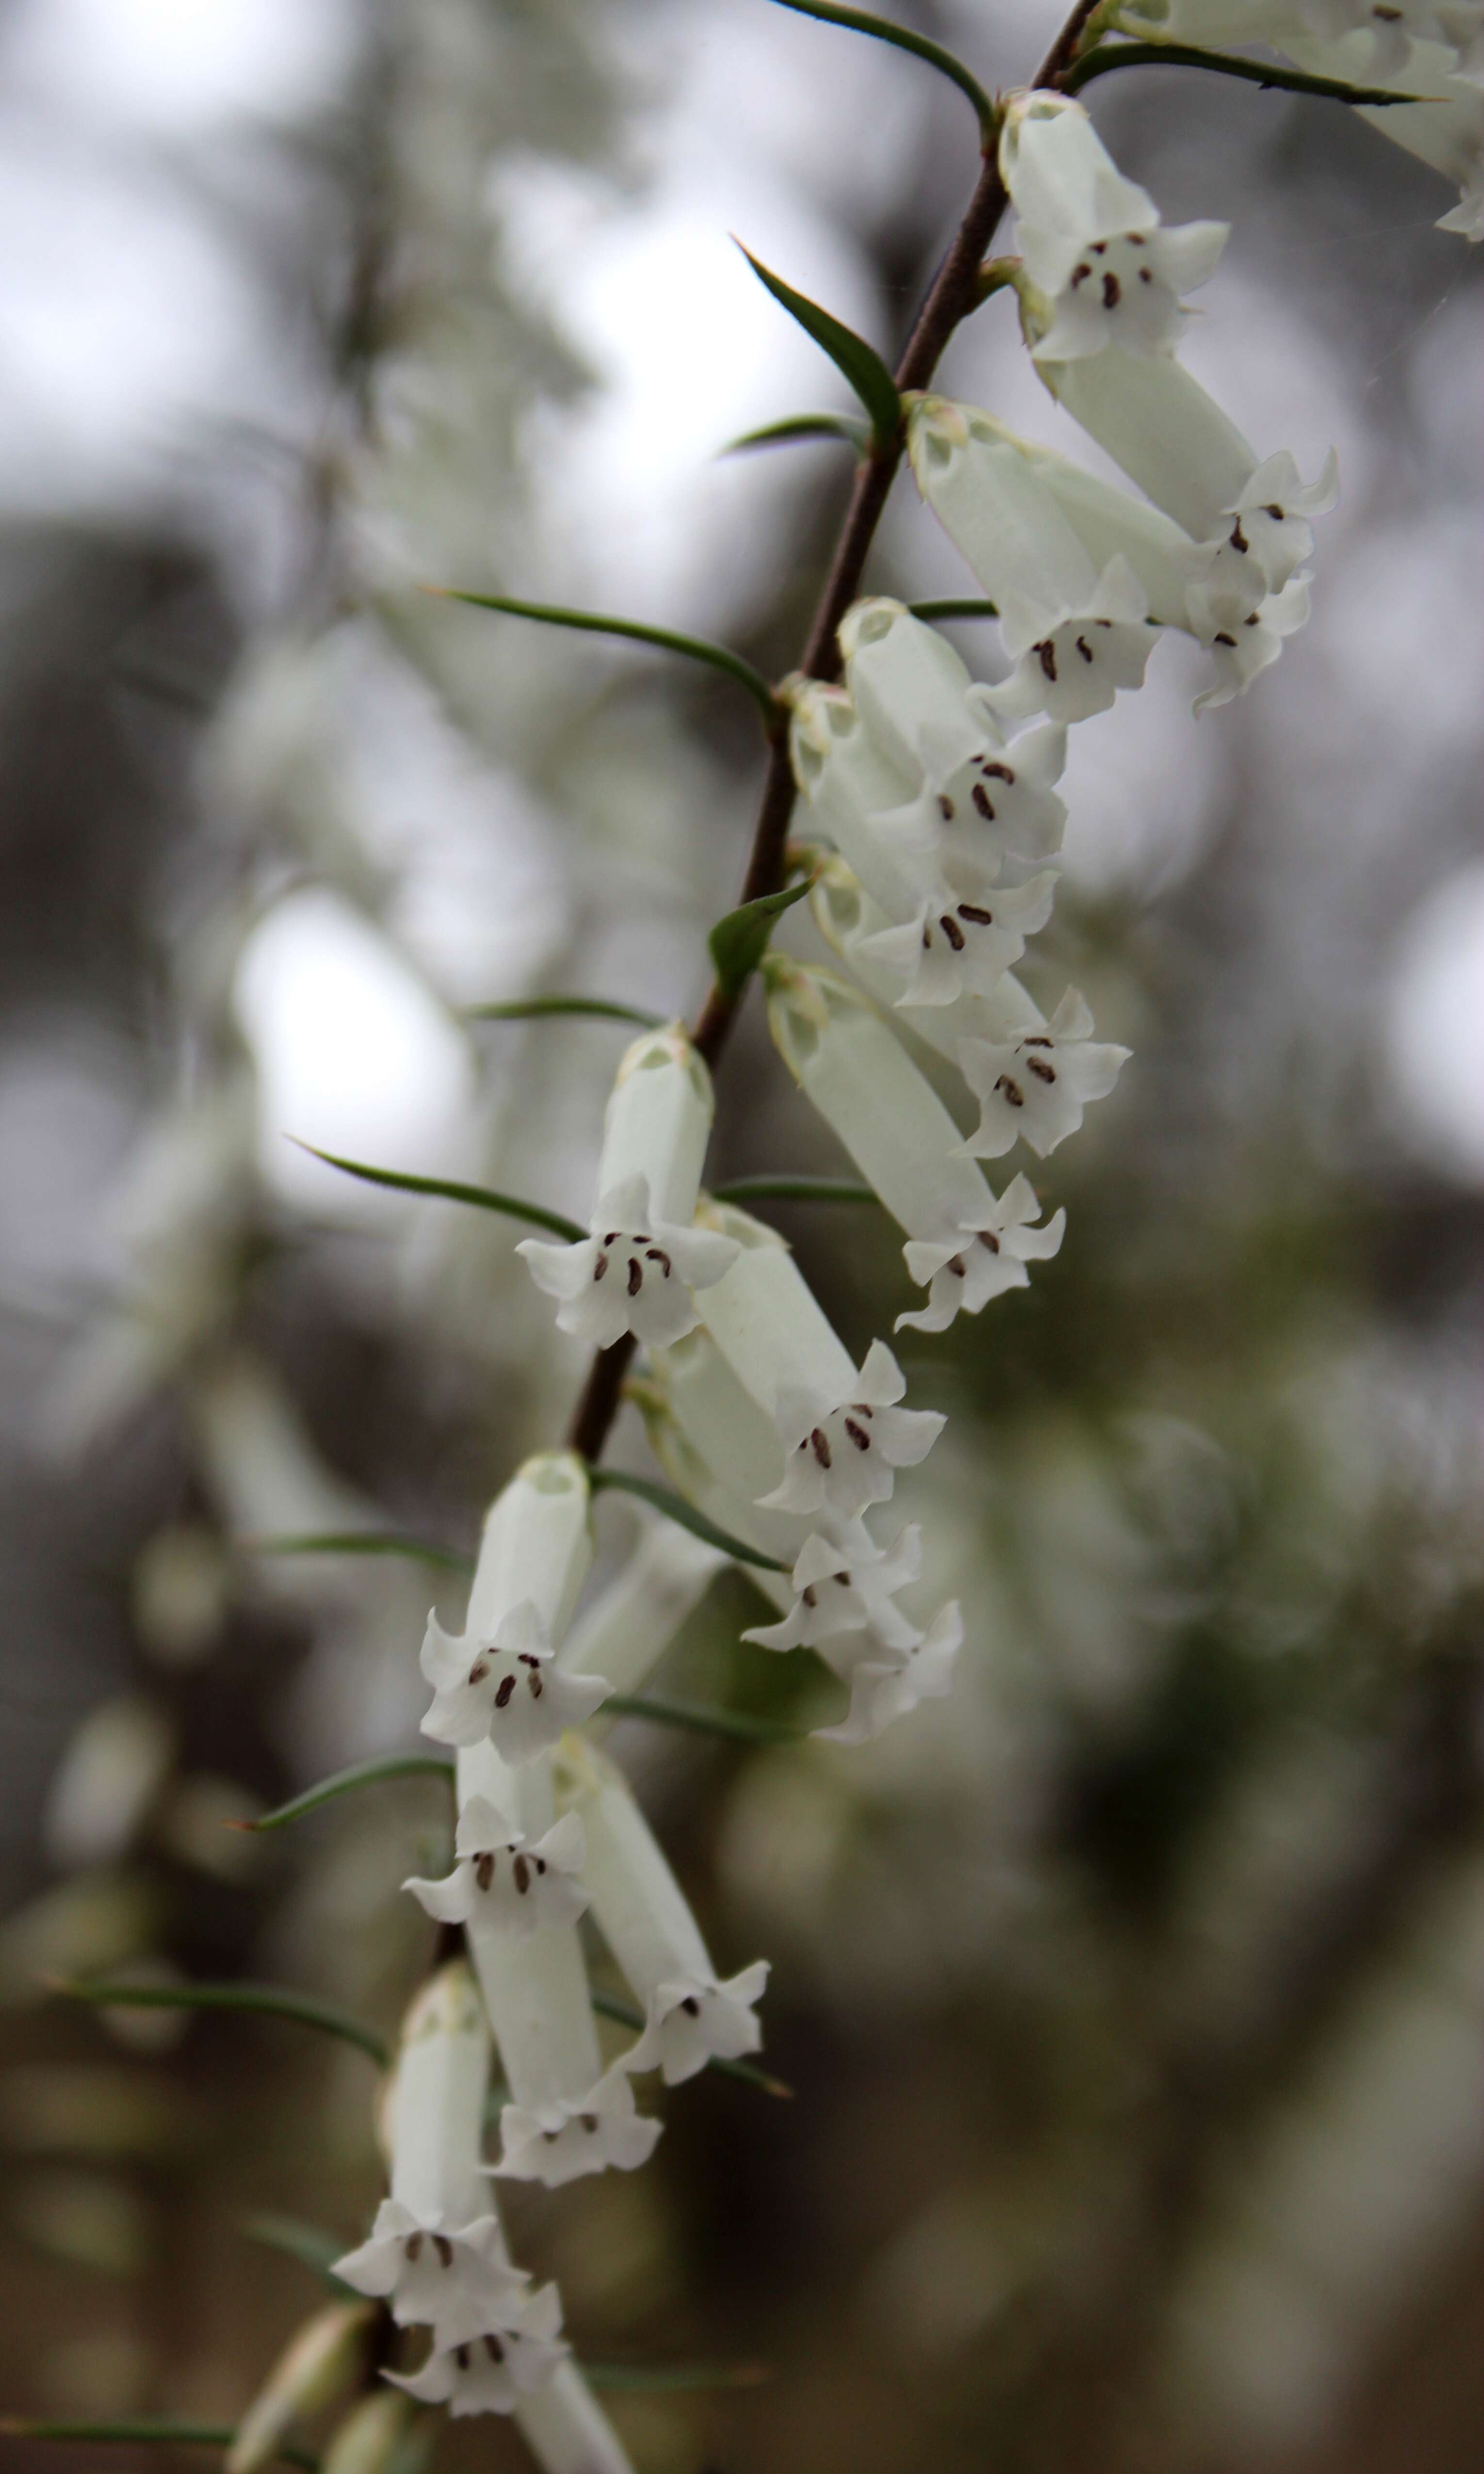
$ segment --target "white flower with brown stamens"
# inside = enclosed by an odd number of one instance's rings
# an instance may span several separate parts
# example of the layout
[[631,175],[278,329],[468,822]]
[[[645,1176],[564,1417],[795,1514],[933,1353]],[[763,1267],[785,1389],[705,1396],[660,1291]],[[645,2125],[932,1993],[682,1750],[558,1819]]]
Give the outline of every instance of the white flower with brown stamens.
[[696,2074],[714,2059],[737,2059],[761,2050],[762,2030],[754,2007],[766,1989],[770,1962],[759,1959],[723,1983],[708,1976],[679,1977],[658,1984],[650,1997],[645,2029],[624,2058],[624,2068],[634,2074],[659,2069],[667,2085],[678,2084]]
[[1082,1125],[1085,1105],[1110,1093],[1130,1051],[1092,1039],[1092,1014],[1078,990],[1068,990],[1048,1024],[1006,1044],[965,1039],[960,1047],[960,1063],[969,1087],[981,1104],[981,1123],[963,1148],[977,1158],[1000,1158],[1021,1138],[1042,1158]]
[[863,1523],[850,1525],[839,1539],[815,1532],[807,1540],[791,1569],[794,1603],[777,1624],[746,1630],[742,1638],[777,1651],[821,1646],[839,1635],[869,1631],[879,1642],[893,1650],[908,1650],[923,1637],[895,1605],[895,1593],[917,1578],[921,1564],[921,1531],[915,1523],[904,1528],[888,1548],[877,1546]]
[[1048,303],[1049,327],[1035,352],[1064,361],[1096,355],[1112,344],[1140,354],[1171,354],[1189,317],[1181,298],[1210,279],[1228,238],[1228,226],[1206,221],[1165,230],[1148,193],[1119,174],[1082,105],[1070,98],[1034,91],[1010,102],[1000,138],[1000,166],[1019,221],[1018,244],[1025,277]]
[[939,1413],[901,1409],[907,1382],[888,1347],[876,1340],[843,1390],[832,1388],[829,1392],[791,1385],[780,1390],[774,1414],[787,1455],[784,1482],[762,1501],[763,1507],[805,1516],[824,1512],[842,1521],[853,1521],[870,1505],[889,1498],[897,1467],[914,1466],[924,1459],[947,1421]]
[[449,1636],[430,1613],[420,1659],[424,1678],[434,1687],[434,1697],[421,1729],[437,1741],[466,1747],[489,1738],[504,1761],[516,1767],[554,1745],[565,1729],[589,1718],[612,1689],[607,1682],[556,1669],[548,1631],[529,1599],[509,1612],[488,1636]]
[[460,2226],[442,2219],[426,2220],[394,2197],[380,2203],[369,2241],[334,2263],[334,2274],[363,2295],[384,2298],[399,2326],[418,2324],[432,2328],[438,2345],[454,2345],[472,2337],[523,2295],[528,2280],[510,2266],[498,2218],[491,2212]]
[[1045,926],[1052,910],[1058,872],[1044,869],[1020,886],[996,883],[996,871],[961,865],[943,875],[907,921],[877,932],[862,940],[862,953],[907,983],[895,1002],[905,1008],[947,1006],[965,993],[988,995],[1024,952],[1027,938]]
[[589,1239],[568,1245],[526,1239],[518,1248],[539,1288],[559,1301],[557,1325],[593,1348],[606,1347],[629,1332],[651,1347],[667,1345],[693,1329],[699,1319],[691,1291],[707,1288],[722,1276],[734,1256],[726,1241],[713,1233],[672,1224],[651,1212],[647,1180],[638,1174],[604,1193],[592,1221]]
[[524,2396],[547,2386],[571,2350],[560,2335],[563,2312],[554,2283],[536,2290],[518,2309],[488,2319],[462,2341],[439,2341],[419,2371],[410,2375],[387,2371],[384,2376],[423,2404],[445,2404],[454,2417],[484,2413],[511,2413]]
[[1010,1289],[1029,1285],[1028,1262],[1052,1257],[1058,1251],[1064,1232],[1065,1213],[1060,1208],[1043,1227],[1030,1225],[1037,1220],[1042,1206],[1026,1177],[1017,1176],[997,1201],[985,1186],[986,1205],[969,1222],[933,1237],[910,1242],[903,1250],[912,1278],[930,1288],[927,1307],[897,1317],[897,1326],[937,1332],[947,1328],[960,1311],[974,1314]]
[[1215,667],[1215,683],[1194,698],[1193,711],[1198,715],[1207,708],[1219,706],[1245,692],[1253,679],[1279,658],[1284,641],[1307,622],[1310,609],[1310,584],[1306,575],[1294,576],[1281,592],[1268,597],[1239,624],[1217,628],[1207,641]]
[[579,1880],[584,1852],[581,1823],[569,1814],[533,1840],[517,1831],[486,1798],[474,1796],[460,1810],[455,1840],[456,1862],[451,1873],[440,1881],[412,1879],[403,1883],[434,1920],[452,1925],[468,1925],[474,1916],[517,1936],[573,1924],[590,1903]]
[[903,1653],[886,1653],[873,1644],[852,1660],[833,1656],[829,1661],[850,1686],[850,1704],[845,1719],[834,1726],[812,1731],[819,1738],[852,1745],[870,1740],[927,1698],[944,1697],[951,1688],[954,1664],[962,1639],[961,1614],[956,1601],[940,1610],[926,1633]]
[[662,2131],[660,2121],[638,2114],[623,2061],[610,2069],[583,2097],[573,2099],[555,2098],[535,2106],[509,2103],[500,2111],[501,2159],[495,2171],[507,2178],[537,2181],[555,2188],[590,2172],[614,2168],[632,2171],[646,2162]]

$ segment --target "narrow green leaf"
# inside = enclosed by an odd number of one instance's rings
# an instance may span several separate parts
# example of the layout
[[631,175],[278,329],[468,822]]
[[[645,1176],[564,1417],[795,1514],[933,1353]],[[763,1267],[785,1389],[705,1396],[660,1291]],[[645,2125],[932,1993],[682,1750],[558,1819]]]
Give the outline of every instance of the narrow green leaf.
[[[712,2056],[705,2067],[736,2077],[776,2098],[791,2098],[794,2092],[787,2083],[747,2061]],[[592,2007],[601,2016],[636,2031],[642,2031],[645,2025],[645,2015],[637,2006],[623,1997],[594,1987],[591,1992]]]
[[727,647],[679,632],[613,616],[476,593],[433,587],[427,589],[454,601],[551,625],[640,642],[683,655],[725,674],[746,690],[757,702],[770,729],[778,719],[778,704],[772,686],[752,665]]
[[570,995],[547,995],[468,1007],[462,1009],[467,1020],[522,1020],[564,1016],[625,1023],[645,1029],[660,1028],[667,1017],[616,1002]]
[[954,618],[993,618],[999,617],[997,606],[991,601],[974,597],[950,597],[917,602],[909,605],[912,615],[922,620],[933,621]]
[[1115,70],[1156,65],[1184,66],[1217,73],[1266,87],[1333,100],[1354,107],[1376,108],[1443,99],[1376,86],[1368,86],[1308,73],[1290,66],[1158,39],[1147,42],[1098,42],[1064,74],[1060,82],[1063,91],[1075,92],[1093,79]]
[[664,1696],[614,1694],[602,1704],[602,1714],[628,1715],[701,1734],[756,1745],[773,1745],[802,1741],[800,1732],[784,1724],[713,1705],[697,1705],[679,1702]]
[[693,2390],[751,2388],[765,2383],[773,2375],[766,2365],[742,2363],[729,2365],[679,2364],[670,2365],[593,2362],[583,2358],[577,2366],[593,2388],[614,2393],[678,2393]]
[[346,2299],[360,2299],[356,2291],[333,2273],[333,2264],[351,2245],[317,2226],[296,2219],[273,2214],[246,2219],[241,2229],[252,2240],[294,2259],[321,2280],[331,2292]]
[[1000,121],[996,106],[961,62],[938,44],[906,27],[831,0],[778,0],[778,4],[801,14],[867,35],[915,56],[940,71],[963,92],[976,111],[985,151],[993,143]]
[[291,1989],[250,1983],[192,1983],[177,1986],[48,1978],[49,1988],[59,1995],[99,2006],[238,2011],[273,2016],[316,2028],[355,2046],[382,2068],[386,2068],[389,2053],[384,2041],[374,2028],[337,2008]]
[[363,1181],[398,1190],[459,1201],[523,1221],[571,1242],[585,1241],[588,1232],[563,1215],[482,1186],[424,1176],[378,1168],[328,1153],[289,1135],[296,1145],[332,1167]]
[[729,1181],[713,1189],[714,1200],[748,1207],[755,1201],[781,1201],[831,1202],[856,1204],[875,1203],[878,1199],[870,1185],[848,1180],[821,1176],[755,1175]]
[[[6,2416],[0,2423],[0,2434],[20,2438],[138,2445],[154,2443],[226,2451],[236,2438],[235,2427],[166,2417],[142,2417],[121,2420],[38,2420]],[[306,2474],[318,2474],[319,2461],[312,2453],[281,2441],[277,2448],[278,2459]]]
[[379,1757],[332,1774],[297,1797],[252,1821],[231,1824],[235,1828],[253,1832],[280,1829],[343,1795],[365,1786],[406,1776],[439,1777],[451,1783],[455,1771],[452,1759],[429,1754],[408,1753]]
[[743,247],[742,253],[766,289],[836,364],[859,397],[869,416],[876,444],[883,450],[889,449],[897,436],[901,420],[900,402],[893,376],[873,348],[818,304],[794,290],[767,269]]
[[279,1556],[319,1555],[389,1556],[413,1560],[468,1576],[474,1568],[473,1557],[398,1533],[349,1531],[248,1538],[236,1541],[239,1551]]
[[812,880],[807,878],[795,885],[753,900],[725,914],[711,930],[708,940],[719,988],[728,997],[735,996],[763,960],[776,918],[810,892]]
[[859,456],[868,451],[872,435],[871,425],[856,416],[842,413],[812,413],[787,418],[742,434],[718,450],[722,456],[769,446],[825,439],[850,444]]
[[738,1563],[776,1571],[788,1571],[791,1567],[734,1537],[710,1520],[679,1493],[659,1483],[620,1470],[592,1466],[589,1471],[592,1492],[618,1491],[636,1496]]

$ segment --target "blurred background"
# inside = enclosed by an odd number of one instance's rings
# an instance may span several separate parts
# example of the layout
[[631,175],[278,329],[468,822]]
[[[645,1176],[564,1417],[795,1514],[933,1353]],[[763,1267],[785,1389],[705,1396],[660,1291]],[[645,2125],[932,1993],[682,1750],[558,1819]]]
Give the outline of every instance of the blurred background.
[[[427,1574],[394,1564],[267,1563],[242,1541],[378,1521],[464,1547],[515,1464],[560,1430],[580,1367],[528,1292],[514,1231],[323,1171],[285,1137],[584,1210],[595,1139],[622,1032],[597,1024],[470,1025],[478,1001],[575,986],[661,1009],[693,1006],[706,924],[734,898],[760,771],[751,713],[725,682],[436,601],[425,582],[570,599],[724,637],[773,674],[789,667],[849,476],[828,444],[717,460],[737,432],[842,399],[833,372],[751,280],[728,232],[888,350],[899,338],[974,177],[961,99],[900,56],[747,0],[10,0],[0,15],[0,1395],[6,1609],[0,1929],[0,2406],[17,2412],[233,2419],[316,2290],[301,2268],[248,2237],[265,2211],[355,2236],[377,2193],[372,2071],[355,2052],[280,2025],[70,2010],[43,1997],[49,1973],[272,1977],[394,2024],[430,1945],[399,1882],[447,1843],[441,1789],[380,1786],[266,1840],[223,1828],[364,1754],[414,1741]],[[1163,643],[1146,689],[1075,734],[1058,920],[1026,976],[1054,999],[1069,977],[1134,1055],[1116,1094],[1035,1180],[1070,1232],[1029,1291],[909,1353],[914,1398],[953,1414],[932,1464],[903,1487],[969,1630],[955,1693],[871,1746],[743,1753],[626,1722],[617,1738],[728,1969],[768,1952],[767,2051],[791,2104],[709,2074],[667,2100],[667,2136],[638,2175],[515,2190],[520,2254],[561,2278],[579,2350],[605,2357],[757,2361],[773,2376],[746,2393],[618,2399],[642,2474],[1472,2474],[1484,2451],[1484,1757],[1479,1465],[1484,1235],[1484,860],[1478,835],[1481,498],[1479,261],[1431,226],[1452,200],[1432,175],[1342,110],[1187,74],[1151,73],[1095,90],[1099,124],[1169,218],[1229,217],[1186,358],[1263,452],[1340,448],[1344,496],[1320,529],[1315,619],[1245,703],[1189,716],[1194,663]],[[753,1007],[722,1076],[716,1174],[841,1164],[773,1058]],[[856,1352],[907,1303],[897,1238],[884,1225],[780,1211],[811,1279]],[[664,1686],[810,1707],[810,1665],[740,1645],[749,1590],[719,1585],[677,1644]],[[955,342],[944,384],[1098,464],[1039,389],[1002,297]],[[914,18],[1010,85],[1031,70],[1058,12],[1042,0],[947,0]],[[907,485],[898,488],[868,577],[903,596],[973,589]],[[525,2462],[503,2425],[446,2435],[441,2462]],[[602,1568],[624,1552],[630,1510],[602,1505]],[[117,2463],[90,2449],[28,2452],[39,2469]],[[993,631],[960,627],[971,663],[997,675]]]

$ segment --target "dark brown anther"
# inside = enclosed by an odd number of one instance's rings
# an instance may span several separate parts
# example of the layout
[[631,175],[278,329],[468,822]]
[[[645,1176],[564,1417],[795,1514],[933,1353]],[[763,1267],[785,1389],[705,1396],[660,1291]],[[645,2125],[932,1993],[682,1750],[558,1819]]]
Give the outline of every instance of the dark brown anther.
[[1285,511],[1280,504],[1270,502],[1264,506],[1263,512],[1275,521],[1282,521],[1285,518]]
[[976,783],[971,793],[973,806],[986,820],[993,821],[995,817],[995,811],[982,783]]
[[998,1237],[991,1231],[980,1231],[979,1236],[979,1243],[996,1256],[1002,1251]]
[[528,1689],[531,1697],[538,1700],[543,1696],[544,1688],[543,1679],[539,1673],[533,1673],[528,1678]]
[[1102,288],[1103,304],[1107,311],[1116,308],[1121,300],[1122,287],[1116,275],[1111,272],[1104,274]]
[[599,2128],[599,2121],[597,2116],[592,2113],[585,2113],[579,2117],[581,2125],[584,2131],[591,2135],[596,2135]]
[[1082,261],[1075,267],[1070,281],[1070,289],[1074,291],[1080,286],[1081,282],[1088,279],[1093,271],[1089,263]]
[[541,1661],[536,1653],[518,1653],[519,1662],[531,1669],[535,1669],[539,1667]]
[[469,1669],[468,1681],[470,1685],[476,1685],[483,1681],[489,1671],[488,1660],[481,1655]]
[[680,2006],[692,2019],[698,2019],[700,2015],[700,2005],[694,1997],[688,1996],[683,1998]]
[[944,934],[954,951],[962,952],[966,941],[961,929],[951,914],[945,913],[940,916],[939,923]]
[[1029,1056],[1026,1060],[1028,1069],[1046,1084],[1050,1085],[1055,1083],[1057,1079],[1055,1069],[1040,1057]]
[[1146,267],[1139,269],[1139,278],[1140,281],[1147,284],[1153,281],[1151,271]]
[[515,1688],[516,1678],[512,1675],[507,1677],[500,1683],[495,1697],[495,1707],[499,1710],[507,1707]]
[[802,1603],[812,1609],[817,1606],[817,1593],[813,1585],[808,1585],[800,1592]]
[[1012,769],[1001,763],[990,762],[983,764],[981,769],[985,778],[998,779],[1012,787],[1016,778]]
[[921,942],[924,950],[931,950],[931,932],[925,923],[922,934]]
[[827,1438],[822,1430],[817,1427],[812,1430],[809,1440],[815,1459],[819,1466],[826,1470],[832,1466],[831,1453]]
[[940,793],[937,797],[937,805],[941,815],[944,821],[952,821],[955,816],[955,808],[951,799],[945,794]]
[[418,2231],[406,2239],[404,2245],[404,2253],[409,2264],[415,2265],[421,2256],[424,2238],[422,2232]]
[[482,2341],[487,2357],[497,2365],[504,2361],[504,2348],[499,2339],[491,2332],[483,2337]]
[[672,1267],[670,1259],[665,1251],[657,1247],[646,1249],[646,1259],[660,1264],[664,1277],[670,1278]]
[[1234,637],[1226,631],[1218,631],[1213,640],[1216,643],[1234,648],[1236,641]]
[[1008,1104],[1013,1107],[1021,1107],[1024,1104],[1024,1096],[1017,1083],[1009,1075],[1002,1075],[996,1081],[993,1087],[998,1092],[1002,1093]]
[[844,1419],[844,1431],[860,1451],[866,1451],[870,1450],[870,1437],[866,1430],[861,1426],[855,1419],[848,1417]]
[[636,1257],[629,1257],[626,1287],[628,1296],[633,1297],[639,1295],[643,1282],[643,1273],[641,1266]]
[[600,1252],[596,1260],[594,1271],[593,1277],[595,1283],[600,1281],[606,1273],[609,1258],[606,1253]]
[[611,1248],[617,1245],[620,1231],[608,1232],[603,1241],[604,1247]]
[[1095,658],[1083,636],[1079,636],[1075,641],[1077,649],[1085,662],[1091,665]]
[[1229,544],[1240,553],[1246,553],[1250,546],[1248,539],[1242,529],[1240,516],[1234,521],[1232,530],[1229,536]]
[[1027,1035],[1020,1044],[1024,1048],[1042,1048],[1050,1050],[1054,1044],[1048,1036],[1042,1035]]
[[1125,235],[1128,245],[1141,248],[1147,246],[1147,236],[1138,233],[1131,232]]
[[487,1893],[491,1886],[495,1871],[496,1857],[493,1851],[486,1851],[477,1856],[474,1864],[475,1880],[480,1891]]
[[470,2346],[466,2343],[462,2343],[453,2349],[456,2364],[461,2370],[467,2371],[470,2367],[471,2358]]
[[1040,666],[1046,678],[1055,684],[1058,677],[1055,645],[1049,638],[1034,647],[1039,659]]
[[547,1860],[536,1856],[533,1859],[538,1876],[544,1877],[547,1870]]
[[961,1255],[955,1255],[949,1259],[944,1268],[955,1276],[962,1280],[966,1275],[966,1267]]
[[440,2264],[446,2269],[452,2267],[454,2257],[453,2246],[450,2241],[441,2233],[434,2233],[431,2237],[432,2244]]
[[975,925],[993,925],[993,913],[985,907],[962,903],[958,906],[958,916]]
[[1091,245],[1091,255],[1106,255],[1107,243],[1100,242]]
[[513,1874],[516,1887],[519,1895],[525,1896],[530,1884],[530,1870],[525,1856],[518,1854],[514,1859]]
[[848,1589],[852,1584],[852,1577],[849,1570],[840,1570],[831,1576],[837,1585]]

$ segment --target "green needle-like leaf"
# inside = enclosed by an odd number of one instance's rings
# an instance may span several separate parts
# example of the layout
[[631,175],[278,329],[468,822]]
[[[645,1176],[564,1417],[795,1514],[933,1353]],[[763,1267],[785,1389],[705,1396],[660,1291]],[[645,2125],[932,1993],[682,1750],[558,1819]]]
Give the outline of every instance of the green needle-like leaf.
[[757,1745],[774,1745],[803,1740],[798,1731],[778,1722],[711,1705],[694,1705],[675,1701],[665,1696],[614,1694],[602,1704],[602,1715],[628,1715],[709,1735]]
[[773,2375],[766,2365],[759,2364],[708,2365],[652,2365],[593,2362],[584,2358],[578,2365],[591,2387],[614,2393],[650,2394],[677,2393],[693,2390],[748,2388],[764,2384]]
[[985,151],[993,143],[1000,120],[996,106],[962,63],[943,47],[911,29],[831,0],[778,0],[778,4],[801,14],[870,36],[919,58],[947,77],[965,94],[976,111]]
[[789,417],[743,433],[718,451],[722,456],[764,447],[824,439],[850,444],[859,456],[868,452],[873,432],[869,424],[850,414],[823,412]]
[[[121,2420],[40,2420],[8,2417],[0,2420],[0,2435],[34,2440],[56,2440],[136,2445],[154,2443],[226,2451],[236,2438],[234,2427],[165,2417],[142,2417]],[[280,2460],[305,2474],[318,2474],[319,2460],[309,2452],[280,2441],[276,2452]]]
[[777,918],[809,892],[812,881],[807,879],[775,894],[762,896],[725,914],[711,930],[708,942],[719,988],[728,999],[736,996],[761,962]]
[[876,1202],[878,1199],[869,1185],[848,1180],[818,1176],[753,1175],[713,1188],[714,1200],[748,1207],[756,1201],[786,1201],[860,1204]]
[[443,588],[425,588],[451,600],[546,624],[639,642],[686,656],[724,674],[745,689],[758,704],[770,730],[777,723],[779,709],[773,688],[761,672],[730,648],[675,631],[626,618],[501,596]]
[[1309,73],[1277,62],[1264,61],[1170,41],[1098,42],[1061,77],[1062,90],[1074,93],[1093,79],[1115,70],[1156,65],[1192,67],[1217,73],[1259,85],[1340,102],[1354,107],[1378,108],[1438,99],[1388,88],[1367,86]]
[[346,1174],[364,1181],[397,1190],[455,1201],[524,1222],[570,1242],[584,1242],[588,1232],[561,1214],[481,1186],[391,1171],[330,1154],[290,1136],[299,1148]]
[[976,597],[950,597],[917,602],[908,605],[912,614],[919,619],[930,622],[954,618],[995,618],[999,615],[997,607],[992,601]]
[[274,2016],[315,2028],[357,2047],[383,2069],[389,2060],[386,2043],[373,2027],[335,2007],[291,1989],[250,1983],[190,1983],[178,1986],[49,1979],[49,1988],[57,1994],[99,2006],[238,2011]]
[[794,290],[743,249],[742,253],[766,289],[836,364],[859,397],[870,417],[875,442],[882,451],[891,449],[902,420],[900,403],[893,376],[873,348],[818,304]]
[[522,1020],[564,1016],[624,1023],[646,1029],[659,1028],[666,1017],[613,1001],[565,995],[547,995],[463,1007],[466,1020]]
[[[794,2090],[785,2082],[747,2061],[712,2056],[705,2067],[748,2083],[776,2098],[791,2099]],[[617,2024],[641,2032],[645,2025],[645,2015],[637,2006],[622,1997],[598,1988],[592,1988],[591,1999],[594,2011]]]
[[322,1555],[386,1556],[408,1559],[467,1575],[474,1571],[474,1559],[456,1551],[396,1533],[370,1531],[348,1531],[248,1538],[237,1541],[241,1551],[278,1556]]
[[275,2215],[264,2215],[246,2219],[241,2229],[250,2239],[297,2260],[338,2296],[353,2300],[361,2298],[355,2290],[333,2274],[333,2264],[351,2245],[321,2228],[297,2219]]
[[231,1827],[255,1832],[280,1829],[343,1795],[373,1784],[406,1776],[438,1777],[451,1783],[454,1774],[453,1760],[431,1754],[409,1753],[381,1756],[332,1774],[297,1797],[252,1821],[231,1823]]
[[616,1491],[631,1493],[738,1563],[776,1571],[786,1571],[791,1567],[734,1537],[710,1520],[679,1493],[659,1483],[622,1471],[596,1467],[589,1470],[592,1492]]

